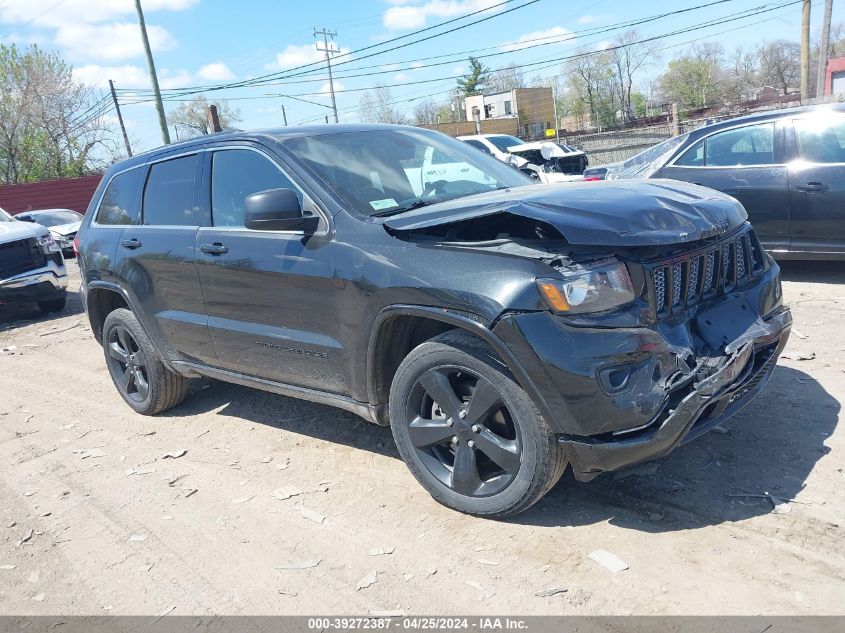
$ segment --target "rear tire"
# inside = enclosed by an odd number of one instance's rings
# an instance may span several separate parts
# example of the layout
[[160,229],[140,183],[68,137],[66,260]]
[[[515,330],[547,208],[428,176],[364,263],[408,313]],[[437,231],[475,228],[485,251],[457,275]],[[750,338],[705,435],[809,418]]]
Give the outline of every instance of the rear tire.
[[184,400],[187,394],[189,381],[184,377],[169,370],[161,361],[155,349],[133,313],[129,309],[119,308],[110,313],[104,322],[102,339],[106,363],[115,386],[122,397],[131,408],[142,415],[154,415],[176,406]]
[[399,452],[416,479],[439,502],[458,511],[485,517],[503,518],[526,510],[544,496],[561,477],[566,465],[563,449],[528,395],[516,382],[507,369],[484,342],[466,332],[451,331],[431,339],[412,350],[399,366],[392,384],[389,405],[391,426]]
[[47,314],[55,312],[61,312],[66,307],[66,297],[61,297],[63,298],[37,302],[40,309],[43,314]]

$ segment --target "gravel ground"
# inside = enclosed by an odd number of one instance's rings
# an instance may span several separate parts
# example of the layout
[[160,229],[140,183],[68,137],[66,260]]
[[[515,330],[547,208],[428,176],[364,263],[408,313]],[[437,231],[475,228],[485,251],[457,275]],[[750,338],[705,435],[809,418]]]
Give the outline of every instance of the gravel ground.
[[[0,308],[0,347],[17,346],[14,354],[0,354],[0,614],[301,614],[310,613],[603,614],[845,614],[845,496],[844,429],[840,427],[845,388],[845,264],[785,263],[784,292],[795,318],[794,334],[767,390],[720,433],[712,433],[638,473],[622,478],[606,475],[583,485],[568,475],[533,509],[505,523],[463,516],[437,505],[416,483],[396,454],[389,429],[376,427],[340,410],[217,382],[198,382],[185,404],[154,419],[136,416],[117,395],[81,310],[76,267],[71,263],[73,278],[68,306],[62,314],[42,318],[34,307]],[[613,574],[588,557],[596,549],[605,549],[627,562],[629,569]],[[552,588],[568,589],[551,596],[535,595]]]

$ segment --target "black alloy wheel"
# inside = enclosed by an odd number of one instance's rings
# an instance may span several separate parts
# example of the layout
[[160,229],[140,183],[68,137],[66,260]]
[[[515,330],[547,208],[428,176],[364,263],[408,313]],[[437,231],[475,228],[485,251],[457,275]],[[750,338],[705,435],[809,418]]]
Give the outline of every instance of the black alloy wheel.
[[107,345],[107,360],[109,369],[115,383],[121,390],[125,397],[140,404],[147,400],[149,396],[149,383],[147,366],[148,362],[146,356],[129,330],[121,325],[116,325],[110,330]]
[[388,404],[392,431],[400,454],[413,475],[435,500],[451,508],[477,516],[503,518],[523,511],[538,501],[560,478],[566,466],[566,457],[557,437],[540,414],[533,400],[517,382],[502,361],[484,341],[466,331],[452,330],[423,342],[408,353],[397,369],[392,382]]
[[472,497],[486,497],[500,492],[513,482],[521,463],[521,439],[517,428],[500,394],[490,381],[465,368],[454,366],[442,366],[427,370],[416,380],[407,403],[407,415],[410,438],[420,460],[434,477],[459,494]]

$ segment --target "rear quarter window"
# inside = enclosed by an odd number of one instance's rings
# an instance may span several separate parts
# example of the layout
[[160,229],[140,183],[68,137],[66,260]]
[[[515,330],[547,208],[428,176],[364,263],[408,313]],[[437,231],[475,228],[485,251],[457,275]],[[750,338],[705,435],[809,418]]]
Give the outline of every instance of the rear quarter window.
[[96,223],[103,225],[130,225],[139,224],[140,218],[140,204],[139,195],[144,171],[142,167],[138,167],[118,174],[111,179],[105,191],[99,206],[96,217]]

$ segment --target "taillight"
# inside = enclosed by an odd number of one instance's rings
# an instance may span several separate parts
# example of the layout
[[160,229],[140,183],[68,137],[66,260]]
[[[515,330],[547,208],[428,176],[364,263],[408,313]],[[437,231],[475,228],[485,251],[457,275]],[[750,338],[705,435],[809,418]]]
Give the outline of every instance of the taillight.
[[73,241],[73,246],[74,256],[78,258],[79,252],[79,239],[77,236]]
[[582,179],[585,181],[598,181],[602,180],[602,178],[597,176],[587,176]]

